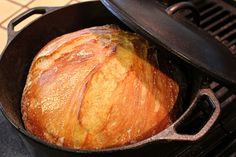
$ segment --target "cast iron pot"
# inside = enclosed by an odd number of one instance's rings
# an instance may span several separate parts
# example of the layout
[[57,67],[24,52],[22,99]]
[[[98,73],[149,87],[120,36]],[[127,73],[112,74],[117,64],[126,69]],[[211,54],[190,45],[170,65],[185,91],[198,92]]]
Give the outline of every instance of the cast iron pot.
[[[39,139],[26,131],[23,125],[22,120],[20,103],[23,89],[25,84],[28,71],[33,58],[40,49],[48,42],[54,38],[63,34],[71,32],[88,27],[109,24],[117,24],[122,28],[127,30],[128,28],[109,12],[101,3],[96,1],[97,2],[87,2],[61,8],[56,7],[52,8],[48,7],[40,7],[31,9],[20,15],[11,21],[8,26],[8,42],[6,47],[2,54],[0,64],[0,102],[1,110],[16,132],[23,140],[25,144],[33,156],[89,156],[93,155],[100,156],[105,156],[109,155],[114,156],[120,156],[139,155],[144,152],[147,154],[154,153],[158,149],[162,149],[165,143],[183,141],[195,141],[204,136],[216,121],[220,111],[220,107],[219,103],[210,89],[201,89],[201,81],[202,75],[195,70],[179,63],[179,68],[172,66],[172,70],[170,65],[169,71],[172,71],[173,77],[173,78],[180,79],[179,83],[184,92],[180,93],[186,97],[182,99],[179,104],[183,110],[180,116],[176,116],[174,123],[158,134],[142,141],[136,143],[121,147],[96,150],[75,150],[54,145],[48,143]],[[210,105],[208,106],[211,111],[206,122],[200,130],[191,134],[181,133],[177,132],[179,126],[188,121],[188,117],[192,114],[198,103],[197,103],[199,99],[205,99]],[[14,27],[22,21],[34,14],[43,14],[40,18],[30,24],[26,27],[19,31],[14,31]],[[178,69],[173,72],[173,68]]]

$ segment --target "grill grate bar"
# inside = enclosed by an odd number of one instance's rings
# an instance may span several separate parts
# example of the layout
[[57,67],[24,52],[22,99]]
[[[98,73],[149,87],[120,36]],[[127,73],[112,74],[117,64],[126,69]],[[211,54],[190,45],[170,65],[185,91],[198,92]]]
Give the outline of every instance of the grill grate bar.
[[221,105],[222,108],[229,104],[231,104],[231,103],[236,101],[236,95],[235,94],[230,96],[222,102]]
[[230,48],[230,50],[234,56],[236,53],[236,45],[232,45]]
[[225,17],[215,22],[217,24],[215,25],[208,29],[210,30],[207,31],[211,32],[214,32],[218,30],[219,28],[224,27],[224,25],[230,22],[231,20],[232,22],[232,15],[230,14]]
[[[219,41],[223,41],[230,37],[232,35],[236,34],[236,29],[234,29],[234,30],[226,34],[220,38],[219,37]],[[235,26],[236,27],[235,25],[232,26]]]
[[206,4],[199,7],[199,11],[204,13],[205,10],[206,12],[206,10],[211,8],[215,6],[216,4],[212,2],[208,2],[210,3],[206,3]]
[[222,7],[218,6],[216,6],[213,8],[208,10],[207,9],[205,13],[200,13],[200,17],[201,21],[216,13],[222,10]]
[[224,96],[223,94],[219,99],[219,102],[222,103],[223,102],[228,98],[234,95],[235,91],[231,90],[227,91],[225,94],[224,92]]
[[236,100],[236,91],[220,85],[220,84],[216,82],[212,82],[210,85],[210,87],[215,94],[215,95],[221,104],[226,105],[230,103],[235,100]]
[[[200,15],[201,16],[202,16],[213,9],[216,9],[214,8],[218,6],[215,6],[215,3],[207,3],[209,4],[202,5],[199,7],[198,8]],[[192,17],[192,13],[191,12],[187,12],[187,15],[184,16],[188,19],[191,19]]]
[[229,15],[229,12],[224,10],[220,10],[220,11],[214,14],[213,14],[210,16],[206,18],[200,22],[200,26],[205,29],[207,29],[205,28],[209,25],[211,25],[215,24],[214,21],[217,21],[215,20],[226,16]]
[[204,11],[200,12],[200,16],[205,16],[205,15],[213,12],[216,13],[213,11],[216,11],[220,9],[221,9],[223,8],[217,5],[212,6],[214,7],[209,8]]
[[209,31],[215,27],[217,27],[217,25],[218,25],[227,19],[232,15],[228,14],[227,15],[221,18],[220,20],[216,21],[213,23],[209,25],[205,28],[203,28],[207,31]]
[[214,89],[215,88],[219,86],[219,83],[215,82],[211,82],[210,87],[213,91]]
[[214,32],[213,31],[212,35],[215,36],[219,34],[223,31],[227,29],[236,23],[235,22],[235,21],[231,22],[230,22],[225,25]]
[[231,47],[232,45],[236,44],[236,39],[233,40],[226,44],[227,47]]
[[227,15],[221,18],[220,20],[216,21],[210,25],[208,25],[208,26],[204,28],[204,30],[209,31],[215,27],[218,27],[216,26],[223,22],[231,16],[232,15],[228,14]]
[[216,83],[215,87],[211,87],[213,85],[210,85],[210,86],[213,91],[215,93],[219,92],[221,89],[222,88],[224,87],[222,86],[218,83],[214,82]]
[[217,91],[215,93],[216,97],[219,99],[228,92],[228,88],[224,87],[221,88]]

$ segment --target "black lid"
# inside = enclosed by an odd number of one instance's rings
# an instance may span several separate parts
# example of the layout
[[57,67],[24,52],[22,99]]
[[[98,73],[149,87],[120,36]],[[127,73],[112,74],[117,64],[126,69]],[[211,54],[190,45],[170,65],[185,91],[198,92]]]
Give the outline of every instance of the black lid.
[[156,43],[162,46],[180,58],[217,79],[227,84],[236,85],[236,70],[233,68],[236,68],[236,59],[227,48],[205,32],[200,29],[196,26],[192,24],[188,23],[184,23],[170,16],[165,12],[165,8],[156,0],[101,0],[104,5],[117,17],[135,31],[138,32],[147,37]]

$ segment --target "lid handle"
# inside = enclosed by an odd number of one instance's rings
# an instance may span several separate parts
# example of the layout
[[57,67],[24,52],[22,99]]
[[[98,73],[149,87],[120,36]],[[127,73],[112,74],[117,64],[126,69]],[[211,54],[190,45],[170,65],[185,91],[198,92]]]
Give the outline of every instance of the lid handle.
[[194,4],[190,2],[180,2],[175,4],[174,4],[168,7],[165,11],[166,11],[168,15],[172,15],[176,13],[181,10],[186,10],[186,9],[191,11],[193,16],[193,19],[196,25],[199,25],[200,23],[200,14],[198,10]]

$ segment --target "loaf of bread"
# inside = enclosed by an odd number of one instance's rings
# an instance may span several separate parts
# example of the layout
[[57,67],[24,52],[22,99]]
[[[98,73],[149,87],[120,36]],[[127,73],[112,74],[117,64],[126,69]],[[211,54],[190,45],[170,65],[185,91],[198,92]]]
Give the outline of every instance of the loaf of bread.
[[152,136],[166,128],[170,122],[170,113],[174,106],[179,92],[179,88],[178,84],[159,70],[154,57],[152,57],[153,51],[150,50],[148,42],[137,34],[126,32],[116,26],[110,25],[104,25],[85,29],[58,37],[50,42],[44,47],[40,51],[35,57],[30,68],[21,100],[23,120],[26,129],[32,134],[50,143],[65,147],[80,149],[97,149],[117,147],[134,143]]

